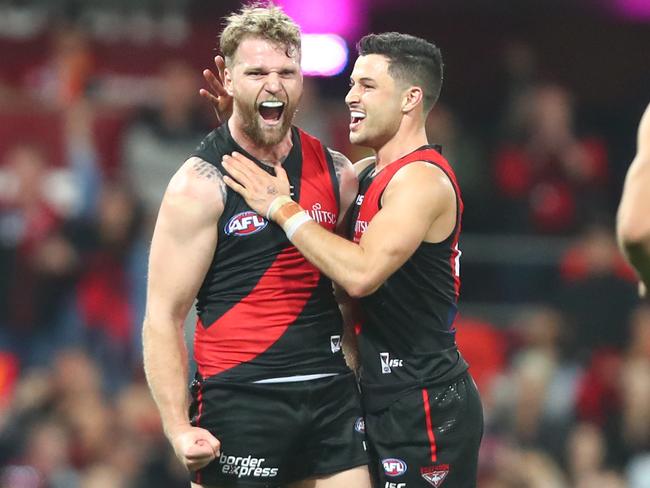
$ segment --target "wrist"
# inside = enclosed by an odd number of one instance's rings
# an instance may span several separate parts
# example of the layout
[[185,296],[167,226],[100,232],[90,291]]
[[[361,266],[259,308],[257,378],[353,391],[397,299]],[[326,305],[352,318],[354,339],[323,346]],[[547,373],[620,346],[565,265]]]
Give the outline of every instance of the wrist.
[[292,200],[284,203],[281,206],[277,207],[271,219],[281,226],[284,227],[285,223],[292,217],[297,214],[304,211],[300,205]]
[[285,205],[291,203],[295,203],[289,196],[285,195],[280,195],[275,198],[271,203],[268,208],[265,216],[267,220],[275,220],[275,214]]
[[306,223],[312,220],[309,214],[305,211],[301,209],[301,210],[294,214],[285,221],[282,225],[282,227],[288,239],[292,241],[294,235],[300,227],[301,227]]
[[189,421],[178,421],[173,423],[163,425],[163,430],[167,438],[171,440],[175,437],[180,433],[192,427]]

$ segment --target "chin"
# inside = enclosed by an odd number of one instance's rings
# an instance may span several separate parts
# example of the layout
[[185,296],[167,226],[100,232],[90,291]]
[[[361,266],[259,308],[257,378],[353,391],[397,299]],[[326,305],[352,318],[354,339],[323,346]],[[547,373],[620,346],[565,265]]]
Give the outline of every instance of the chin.
[[369,139],[362,134],[353,132],[351,132],[350,134],[349,132],[349,137],[350,143],[361,146],[368,147],[369,147]]
[[349,135],[349,141],[353,144],[360,144],[363,142],[363,138],[360,134],[352,132],[350,132]]
[[278,144],[282,141],[289,131],[290,127],[278,126],[280,127],[276,127],[265,129],[267,130],[262,129],[260,132],[260,138],[264,143],[264,144],[269,146]]

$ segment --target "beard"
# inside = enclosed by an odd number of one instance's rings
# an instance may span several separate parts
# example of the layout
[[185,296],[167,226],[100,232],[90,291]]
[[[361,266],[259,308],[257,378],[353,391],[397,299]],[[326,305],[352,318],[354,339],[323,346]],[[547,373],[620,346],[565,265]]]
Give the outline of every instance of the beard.
[[282,141],[290,129],[293,121],[296,109],[296,103],[291,103],[288,99],[281,115],[281,121],[279,124],[272,126],[265,125],[262,121],[256,103],[252,104],[237,104],[241,115],[241,119],[243,123],[242,130],[251,140],[254,144],[263,147],[273,146]]

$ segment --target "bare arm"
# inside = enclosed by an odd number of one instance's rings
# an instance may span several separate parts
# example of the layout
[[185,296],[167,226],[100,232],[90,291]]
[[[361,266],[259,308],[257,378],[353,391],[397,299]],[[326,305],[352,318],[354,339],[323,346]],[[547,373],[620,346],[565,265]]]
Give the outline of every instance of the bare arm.
[[400,170],[385,190],[381,210],[374,216],[358,245],[328,233],[315,223],[309,222],[297,230],[292,241],[305,257],[344,288],[348,294],[354,297],[366,296],[373,292],[410,257],[424,240],[432,225],[450,206],[455,199],[451,183],[441,170],[425,163],[411,165]]
[[346,229],[350,211],[358,192],[358,181],[357,174],[354,167],[348,158],[340,152],[329,149],[339,186],[340,204],[340,209],[337,224],[337,233],[343,235]]
[[[455,213],[455,195],[451,182],[441,169],[424,162],[409,164],[397,172],[385,190],[381,209],[371,221],[359,244],[352,243],[326,230],[311,220],[300,226],[292,237],[292,242],[308,260],[345,289],[350,296],[357,297],[371,294],[408,259],[423,241],[439,235],[448,235],[453,228]],[[228,171],[237,181],[225,176],[223,180],[249,202],[253,201],[258,208],[253,207],[257,212],[266,213],[272,200],[271,196],[264,197],[269,187],[285,180],[287,175],[279,170],[277,179],[261,170],[241,155],[225,160]],[[273,218],[278,224],[282,225],[297,212],[284,212],[284,207],[298,205],[293,202],[274,212]]]
[[364,158],[356,162],[353,166],[358,177],[358,175],[371,164],[375,164],[376,160],[375,156],[370,156],[365,158]]
[[349,296],[343,288],[334,283],[335,297],[341,311],[343,319],[343,328],[342,349],[347,366],[356,373],[359,367],[358,352],[358,347],[355,326],[359,318],[357,309],[358,305],[357,301]]
[[[349,221],[351,217],[351,209],[358,193],[358,179],[355,169],[349,159],[341,153],[330,149],[339,187],[340,203],[340,210],[336,228],[337,235],[348,238],[346,234],[349,228]],[[342,315],[343,325],[342,350],[348,367],[356,372],[358,368],[358,349],[354,325],[356,321],[355,302],[338,283],[333,282],[334,294]]]
[[187,374],[188,370],[187,352],[183,336],[183,323],[211,262],[217,242],[216,223],[223,210],[225,189],[217,168],[198,158],[189,158],[173,177],[164,196],[156,224],[150,251],[146,314],[143,329],[143,349],[146,378],[160,412],[165,432],[181,461],[190,469],[197,469],[208,462],[219,452],[219,442],[207,432],[190,426],[188,416]]
[[625,182],[617,217],[617,233],[620,244],[630,262],[636,269],[642,281],[647,288],[650,284],[650,104],[646,109],[640,123],[638,133],[637,154],[628,171]]

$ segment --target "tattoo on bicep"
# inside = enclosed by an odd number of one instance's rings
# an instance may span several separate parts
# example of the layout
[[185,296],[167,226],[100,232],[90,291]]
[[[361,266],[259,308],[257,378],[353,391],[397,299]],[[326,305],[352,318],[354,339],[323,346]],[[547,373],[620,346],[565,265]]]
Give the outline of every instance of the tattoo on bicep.
[[332,158],[334,169],[337,180],[341,185],[341,175],[344,169],[352,164],[347,157],[341,153],[335,150],[329,149],[330,154]]
[[225,204],[227,193],[227,188],[222,175],[218,168],[204,160],[197,160],[193,165],[193,169],[197,175],[209,180],[215,181],[218,184],[222,199]]

